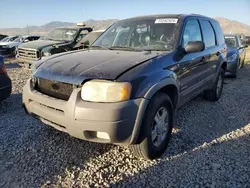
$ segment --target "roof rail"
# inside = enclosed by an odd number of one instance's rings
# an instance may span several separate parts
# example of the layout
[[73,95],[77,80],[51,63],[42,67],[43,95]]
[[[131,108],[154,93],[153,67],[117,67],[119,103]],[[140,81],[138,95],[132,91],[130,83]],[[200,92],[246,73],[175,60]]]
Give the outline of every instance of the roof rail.
[[192,13],[189,15],[199,16],[201,16],[206,17],[204,15]]

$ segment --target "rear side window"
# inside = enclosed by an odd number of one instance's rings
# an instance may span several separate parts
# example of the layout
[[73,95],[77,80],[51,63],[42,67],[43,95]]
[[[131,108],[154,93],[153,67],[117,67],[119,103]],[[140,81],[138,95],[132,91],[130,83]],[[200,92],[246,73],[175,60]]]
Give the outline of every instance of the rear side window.
[[216,45],[216,43],[214,31],[209,21],[203,20],[200,21],[203,34],[203,40],[205,44],[206,48],[208,48]]
[[41,37],[36,36],[35,37],[34,35],[33,40],[37,40]]
[[186,46],[188,42],[193,41],[202,41],[201,32],[199,24],[197,20],[193,19],[194,20],[188,20],[185,26],[183,37],[182,42],[183,40],[183,47],[185,47]]
[[212,24],[217,36],[217,42],[220,46],[220,44],[224,44],[225,42],[224,35],[220,25],[218,22],[213,21]]

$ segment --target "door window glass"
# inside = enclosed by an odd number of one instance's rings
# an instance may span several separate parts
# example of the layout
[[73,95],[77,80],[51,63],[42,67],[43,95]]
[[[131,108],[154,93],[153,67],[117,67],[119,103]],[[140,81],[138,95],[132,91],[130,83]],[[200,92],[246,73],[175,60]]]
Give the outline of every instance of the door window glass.
[[200,21],[203,34],[203,38],[206,48],[208,48],[216,45],[215,36],[214,31],[209,21],[203,20]]
[[201,33],[199,24],[197,20],[188,20],[184,30],[183,39],[183,47],[185,47],[186,46],[188,42],[193,41],[202,41]]

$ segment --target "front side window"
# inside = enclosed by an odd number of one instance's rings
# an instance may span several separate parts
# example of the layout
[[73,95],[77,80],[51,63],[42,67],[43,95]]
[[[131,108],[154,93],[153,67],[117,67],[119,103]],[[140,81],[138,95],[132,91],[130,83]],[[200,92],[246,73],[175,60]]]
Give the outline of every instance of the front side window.
[[78,36],[76,40],[76,42],[78,42],[82,40],[88,33],[88,31],[86,30],[82,30]]
[[19,37],[15,39],[14,42],[22,42],[26,39],[23,37]]
[[174,48],[175,40],[175,31],[177,19],[174,19],[174,23],[170,23],[170,19],[159,19],[147,18],[149,19],[131,20],[127,20],[118,22],[113,25],[107,30],[94,42],[92,46],[101,46],[107,48],[125,50],[136,50],[169,51]]
[[199,24],[197,20],[188,20],[185,26],[183,37],[183,47],[185,47],[186,46],[188,42],[195,41],[202,41],[202,38]]
[[238,47],[238,46],[237,42],[236,37],[232,36],[225,36],[225,41],[228,48],[234,48]]
[[103,32],[92,32],[88,34],[80,41],[83,43],[87,45],[91,45],[102,33]]
[[238,42],[238,46],[239,48],[242,44],[240,36],[237,36]]
[[52,31],[51,31],[45,39],[46,40],[63,41],[69,42],[74,40],[78,30],[76,29],[56,29]]
[[203,34],[203,38],[206,48],[208,48],[216,45],[216,43],[214,31],[209,21],[203,20],[201,20],[200,23],[201,23],[201,27]]

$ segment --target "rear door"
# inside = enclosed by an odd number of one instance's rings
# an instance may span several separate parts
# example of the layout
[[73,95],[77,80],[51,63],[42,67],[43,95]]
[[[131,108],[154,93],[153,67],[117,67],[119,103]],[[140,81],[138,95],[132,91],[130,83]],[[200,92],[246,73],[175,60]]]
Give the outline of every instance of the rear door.
[[[180,103],[182,104],[189,100],[191,98],[197,95],[200,91],[200,83],[202,79],[203,75],[204,64],[203,61],[203,53],[201,52],[195,52],[197,53],[192,53],[184,55],[182,59],[180,59],[178,63],[179,69],[178,75],[180,83],[180,91],[181,99]],[[184,25],[184,28],[182,36],[182,49],[183,47],[184,49],[188,42],[193,41],[202,41],[202,36],[200,26],[198,20],[194,18],[190,18],[192,19],[188,19]]]
[[211,82],[211,84],[216,76],[216,74],[217,66],[220,64],[219,59],[221,53],[223,53],[223,49],[220,46],[218,41],[217,40],[214,28],[213,28],[211,23],[209,20],[205,19],[200,19],[199,21],[200,23],[202,32],[203,40],[205,44],[205,49],[202,53],[204,65],[202,72],[203,70],[203,86],[206,87],[210,85],[207,83]]

